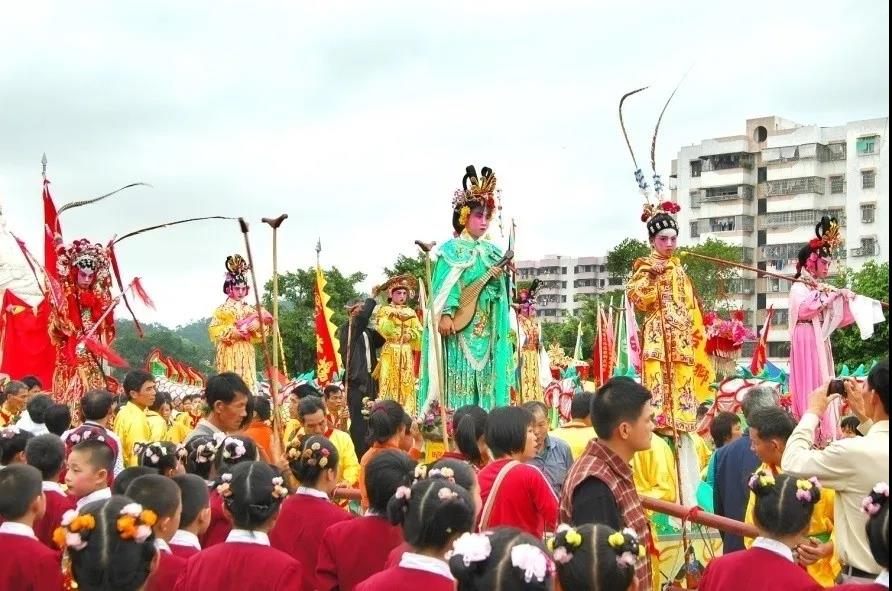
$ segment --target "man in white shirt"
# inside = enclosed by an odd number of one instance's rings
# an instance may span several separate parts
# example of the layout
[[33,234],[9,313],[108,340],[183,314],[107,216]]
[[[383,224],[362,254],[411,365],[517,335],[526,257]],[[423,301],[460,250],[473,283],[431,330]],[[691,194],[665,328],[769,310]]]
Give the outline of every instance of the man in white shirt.
[[115,442],[117,452],[114,459],[113,473],[115,477],[124,470],[122,447],[119,437],[108,426],[114,416],[114,396],[106,390],[91,390],[84,394],[81,400],[81,412],[84,418],[84,423],[79,427],[70,429],[62,434],[61,438],[63,442],[67,442],[70,435],[84,426],[100,427],[108,438]]
[[834,441],[822,450],[813,448],[815,431],[825,410],[839,395],[828,395],[828,383],[815,390],[810,396],[808,409],[788,441],[782,458],[781,467],[784,472],[803,478],[816,476],[823,485],[836,491],[834,517],[835,546],[843,566],[843,575],[847,580],[872,581],[882,570],[872,556],[864,534],[867,519],[862,510],[862,501],[876,483],[889,481],[889,375],[888,360],[878,364],[870,371],[867,381],[862,385],[853,380],[847,380],[845,390],[848,403],[852,410],[862,421],[859,429],[865,436]]

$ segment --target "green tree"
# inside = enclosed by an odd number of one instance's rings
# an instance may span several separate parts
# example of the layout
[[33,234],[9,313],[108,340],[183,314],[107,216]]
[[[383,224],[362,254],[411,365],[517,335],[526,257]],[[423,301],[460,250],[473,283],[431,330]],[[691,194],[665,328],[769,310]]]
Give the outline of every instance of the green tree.
[[[875,325],[874,335],[869,339],[861,341],[859,329],[854,325],[835,330],[831,337],[834,359],[840,368],[843,363],[853,369],[863,363],[889,358],[889,309],[884,309],[885,323]],[[882,301],[889,301],[889,262],[878,264],[874,261],[869,261],[857,272],[847,270],[831,279],[830,283],[838,287],[850,286],[851,290],[858,294]]]
[[650,247],[646,242],[631,238],[627,238],[608,252],[607,257],[606,268],[611,279],[618,280],[625,282],[630,278],[633,270],[633,264],[636,259],[640,257],[647,256],[650,252]]
[[[176,332],[160,324],[149,324],[144,326],[144,338],[139,338],[132,320],[116,320],[116,338],[113,344],[114,350],[129,363],[131,368],[141,368],[145,366],[146,359],[151,350],[157,348],[169,357],[187,364],[205,374],[213,373],[214,352],[209,340],[205,343],[197,343],[183,337]],[[126,371],[115,367],[113,374],[121,379]],[[207,330],[205,325],[205,335]]]
[[423,253],[419,252],[416,256],[411,257],[401,254],[399,254],[392,268],[384,267],[384,274],[388,279],[397,276],[407,274],[412,275],[420,279],[424,278],[426,273],[425,268],[425,259]]
[[[732,280],[739,278],[741,274],[737,268],[690,256],[681,255],[681,261],[705,310],[714,310],[729,297]],[[683,253],[691,253],[738,263],[741,259],[741,248],[713,238],[708,238],[704,243],[679,249]]]

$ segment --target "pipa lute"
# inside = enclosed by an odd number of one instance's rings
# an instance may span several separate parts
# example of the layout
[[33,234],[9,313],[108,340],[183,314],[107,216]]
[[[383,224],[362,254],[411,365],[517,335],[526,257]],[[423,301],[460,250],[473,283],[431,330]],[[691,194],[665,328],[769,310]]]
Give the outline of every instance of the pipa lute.
[[455,332],[459,332],[468,326],[474,317],[477,309],[480,295],[484,287],[494,276],[496,270],[504,268],[513,258],[514,254],[512,250],[508,250],[502,259],[492,267],[482,276],[469,285],[462,289],[459,300],[459,306],[453,318],[453,327]]

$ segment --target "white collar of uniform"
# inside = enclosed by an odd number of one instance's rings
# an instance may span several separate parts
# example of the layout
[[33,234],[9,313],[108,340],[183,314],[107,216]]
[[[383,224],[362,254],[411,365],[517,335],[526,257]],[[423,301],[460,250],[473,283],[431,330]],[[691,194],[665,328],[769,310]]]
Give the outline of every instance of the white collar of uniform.
[[226,538],[226,542],[236,542],[253,544],[266,546],[270,546],[269,538],[266,532],[254,531],[239,529],[232,529]]
[[752,547],[757,547],[774,553],[786,559],[791,562],[794,562],[792,550],[787,546],[778,541],[759,536],[752,542]]
[[4,522],[0,527],[0,533],[37,539],[34,533],[33,528],[21,523],[15,522]]
[[450,571],[449,565],[444,560],[406,551],[402,556],[399,565],[400,567],[428,572],[442,576],[452,581],[455,580]]
[[329,496],[322,491],[302,486],[300,486],[296,489],[295,494],[299,494],[318,498],[322,499],[329,500]]
[[188,547],[200,550],[202,549],[198,536],[195,534],[186,530],[178,529],[168,544],[179,546]]
[[889,588],[889,573],[888,569],[883,569],[875,580],[875,583],[884,587]]
[[107,487],[94,491],[94,492],[76,501],[76,508],[78,511],[81,509],[87,504],[94,501],[107,499],[111,497],[111,489]]
[[50,481],[42,481],[42,492],[55,492],[60,494],[64,496],[66,493],[65,491],[59,483]]
[[164,540],[158,537],[155,537],[154,544],[155,548],[160,551],[168,554],[172,554],[169,544]]

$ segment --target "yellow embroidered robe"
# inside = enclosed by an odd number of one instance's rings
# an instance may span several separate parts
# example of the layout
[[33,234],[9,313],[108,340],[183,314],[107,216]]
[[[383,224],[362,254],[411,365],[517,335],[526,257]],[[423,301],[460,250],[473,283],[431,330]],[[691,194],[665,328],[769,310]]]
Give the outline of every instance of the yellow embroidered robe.
[[415,394],[416,378],[413,352],[420,349],[422,326],[414,310],[407,306],[397,306],[390,304],[378,307],[374,319],[377,331],[386,341],[382,347],[377,366],[371,376],[379,382],[379,397],[397,400],[411,416],[415,413]]
[[256,358],[255,347],[260,341],[260,331],[252,331],[244,335],[237,330],[236,324],[256,313],[256,309],[243,301],[228,299],[215,310],[209,327],[209,337],[216,346],[216,368],[218,372],[234,372],[241,376],[251,390],[254,390],[256,378]]

